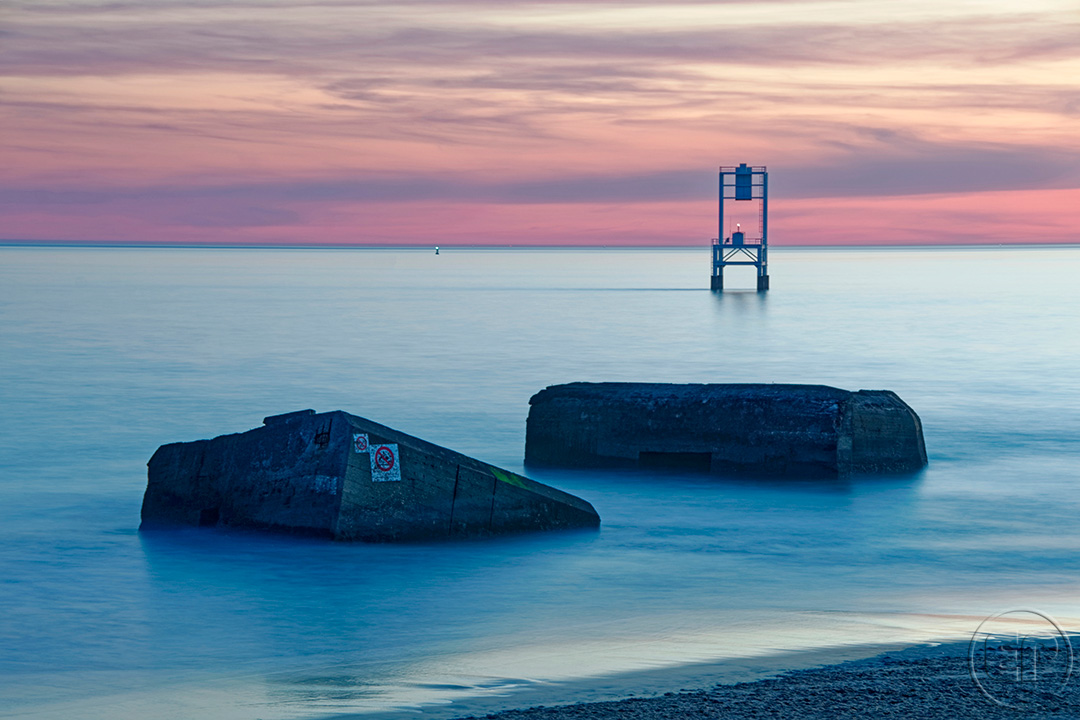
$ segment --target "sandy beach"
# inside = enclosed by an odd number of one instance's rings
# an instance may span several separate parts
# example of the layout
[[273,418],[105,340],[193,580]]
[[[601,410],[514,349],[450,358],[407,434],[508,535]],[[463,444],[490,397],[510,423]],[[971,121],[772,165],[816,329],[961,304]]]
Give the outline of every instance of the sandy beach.
[[[1080,718],[1080,682],[1050,671],[1025,683],[989,683],[984,694],[971,676],[967,642],[931,646],[918,646],[869,658],[791,672],[762,680],[719,685],[692,691],[669,692],[657,697],[634,697],[621,700],[513,710],[483,716],[489,720],[564,720],[616,718],[655,720],[662,718],[721,718],[725,720],[827,718],[919,718],[929,720],[1020,718]],[[1016,656],[1011,647],[998,647],[991,652],[991,662],[1002,668]],[[1066,655],[1061,656],[1060,668],[1070,668]],[[475,715],[462,720],[475,720]]]

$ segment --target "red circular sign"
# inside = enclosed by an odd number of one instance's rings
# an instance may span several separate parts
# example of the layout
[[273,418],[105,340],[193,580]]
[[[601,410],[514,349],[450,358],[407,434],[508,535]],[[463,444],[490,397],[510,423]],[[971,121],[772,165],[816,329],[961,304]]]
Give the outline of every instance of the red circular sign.
[[375,450],[375,464],[378,469],[383,472],[388,472],[394,467],[395,461],[395,457],[393,452],[388,446],[381,446]]
[[366,435],[357,435],[354,441],[356,452],[361,453],[368,451],[368,439]]

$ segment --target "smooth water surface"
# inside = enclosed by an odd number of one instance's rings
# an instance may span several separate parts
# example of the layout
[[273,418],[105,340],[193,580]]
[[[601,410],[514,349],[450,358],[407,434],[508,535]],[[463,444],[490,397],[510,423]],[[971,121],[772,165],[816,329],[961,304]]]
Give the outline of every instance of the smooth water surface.
[[[629,250],[256,250],[0,248],[0,715],[33,718],[305,718],[422,707],[431,716],[514,704],[514,688],[803,648],[905,640],[974,629],[984,616],[1015,607],[1037,607],[1080,630],[1080,276],[1080,247],[1012,249],[773,249],[771,292],[708,292],[708,250]],[[520,472],[529,397],[545,385],[580,380],[813,383],[894,390],[921,414],[931,466],[920,475],[832,482],[773,482],[649,472],[537,472],[527,474],[590,500],[603,518],[602,529],[448,544],[352,545],[212,530],[138,534],[146,461],[159,444],[246,430],[268,415],[304,408],[349,411]],[[732,274],[727,285],[751,286],[752,277]]]

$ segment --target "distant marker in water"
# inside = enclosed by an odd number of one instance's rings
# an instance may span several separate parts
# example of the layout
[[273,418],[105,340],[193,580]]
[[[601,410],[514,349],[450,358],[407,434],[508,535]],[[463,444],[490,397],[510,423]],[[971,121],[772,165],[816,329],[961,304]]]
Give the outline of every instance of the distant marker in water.
[[435,246],[435,254],[438,255],[439,253],[439,246]]
[[[766,167],[748,166],[744,162],[738,166],[721,166],[719,172],[718,237],[712,240],[712,270],[710,283],[712,291],[724,291],[724,267],[734,265],[755,267],[757,275],[756,289],[760,292],[769,290],[769,279],[767,261],[768,195],[768,175]],[[725,238],[723,232],[726,201],[755,201],[760,201],[758,237],[747,237],[747,232],[741,230],[741,223],[736,223],[736,230]],[[734,181],[728,182],[729,176]]]

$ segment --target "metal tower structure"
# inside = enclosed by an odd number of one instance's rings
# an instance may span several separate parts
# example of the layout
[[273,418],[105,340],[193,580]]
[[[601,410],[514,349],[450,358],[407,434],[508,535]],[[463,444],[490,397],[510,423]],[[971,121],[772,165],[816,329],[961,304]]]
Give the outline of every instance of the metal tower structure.
[[[725,267],[732,265],[754,265],[757,269],[757,291],[769,290],[769,279],[767,266],[768,184],[767,167],[751,167],[743,163],[736,167],[723,166],[719,168],[719,196],[718,237],[712,239],[712,261],[711,290],[723,291],[723,272]],[[741,202],[759,200],[759,230],[757,237],[749,236],[740,228],[726,236],[724,227],[725,201]]]

